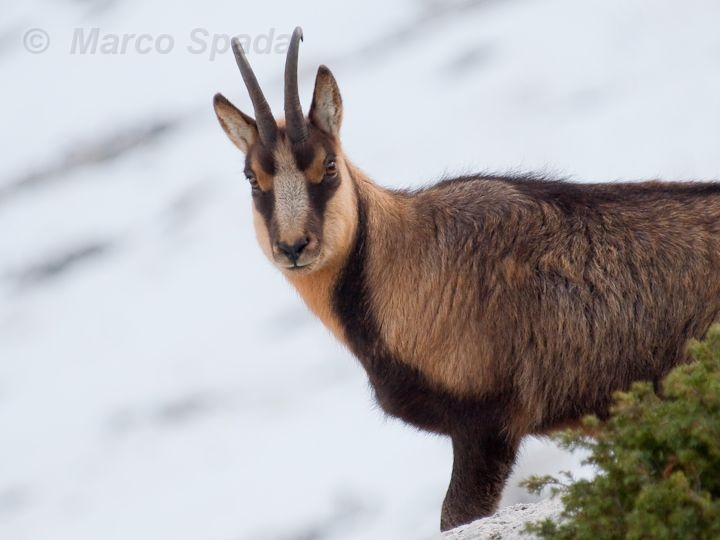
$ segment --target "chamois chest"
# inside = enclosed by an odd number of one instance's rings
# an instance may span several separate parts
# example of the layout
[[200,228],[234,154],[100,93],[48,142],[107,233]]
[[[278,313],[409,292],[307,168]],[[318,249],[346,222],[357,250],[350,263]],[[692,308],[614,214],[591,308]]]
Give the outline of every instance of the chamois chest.
[[332,292],[332,308],[337,319],[342,328],[346,343],[365,369],[379,404],[387,414],[401,419],[419,428],[440,433],[451,433],[462,424],[472,423],[495,413],[499,399],[480,399],[459,397],[432,385],[419,369],[397,357],[390,351],[379,329],[377,318],[372,308],[366,270],[368,241],[366,230],[361,221],[354,248],[351,252],[344,268],[339,275]]

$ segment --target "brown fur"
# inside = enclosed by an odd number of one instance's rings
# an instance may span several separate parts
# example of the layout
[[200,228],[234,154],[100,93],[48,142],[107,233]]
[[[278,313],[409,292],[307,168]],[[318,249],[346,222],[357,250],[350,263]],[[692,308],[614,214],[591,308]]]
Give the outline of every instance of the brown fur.
[[[390,412],[424,428],[450,434],[454,442],[455,467],[443,510],[442,528],[451,528],[493,511],[523,435],[543,434],[576,422],[585,414],[607,415],[612,392],[628,388],[635,379],[657,382],[674,366],[686,360],[685,343],[689,338],[701,338],[720,311],[720,184],[657,183],[582,185],[527,179],[473,177],[458,180],[413,193],[389,192],[355,176],[359,194],[366,205],[365,283],[370,299],[362,308],[376,321],[372,339],[388,348],[384,357],[357,345],[354,350],[361,357],[392,359],[419,374],[426,390],[444,396],[449,404],[438,420],[434,403],[427,417],[421,403],[408,412],[403,402],[423,399],[416,385],[391,396],[378,391],[379,402]],[[378,366],[367,360],[371,381]]]
[[[720,187],[713,195],[688,195],[688,184],[649,184],[596,186],[567,186],[568,190],[603,193],[607,200],[592,209],[580,207],[569,216],[551,200],[538,200],[532,193],[515,186],[512,179],[474,179],[412,194],[392,194],[363,185],[368,204],[368,235],[373,239],[368,255],[368,278],[373,310],[391,354],[420,371],[435,388],[463,397],[479,397],[507,381],[512,381],[525,414],[513,431],[538,431],[572,400],[586,409],[604,408],[611,390],[624,387],[640,376],[657,380],[680,358],[686,338],[702,336],[720,309]],[[634,368],[617,360],[629,356],[635,363],[648,362]],[[681,341],[667,343],[669,332]]]
[[[392,191],[378,186],[345,159],[338,136],[343,105],[333,76],[324,66],[319,70],[308,122],[308,141],[290,145],[281,123],[273,149],[258,144],[255,123],[223,99],[216,98],[216,111],[227,134],[241,148],[249,141],[247,165],[254,173],[263,192],[255,192],[254,220],[259,243],[325,325],[360,359],[383,410],[420,428],[451,436],[455,462],[440,525],[445,530],[493,512],[524,435],[545,433],[576,422],[585,414],[607,415],[612,393],[642,379],[658,383],[672,367],[686,360],[685,341],[702,337],[720,312],[720,183],[577,184],[524,177],[471,176],[453,179],[419,191]],[[280,237],[311,238],[301,266],[289,266],[276,247]],[[335,154],[339,172],[337,178],[324,177],[325,157]],[[299,194],[300,201],[272,198],[276,189]]]

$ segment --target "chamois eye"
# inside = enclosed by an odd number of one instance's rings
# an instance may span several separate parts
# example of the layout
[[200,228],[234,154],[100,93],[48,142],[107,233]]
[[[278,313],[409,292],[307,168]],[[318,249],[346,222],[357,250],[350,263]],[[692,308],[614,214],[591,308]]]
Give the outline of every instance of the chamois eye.
[[252,172],[247,172],[246,170],[245,174],[246,178],[250,184],[251,188],[254,190],[259,190],[259,185],[255,176]]
[[331,178],[336,176],[338,171],[337,170],[337,165],[335,160],[331,159],[326,163],[325,170],[325,176]]

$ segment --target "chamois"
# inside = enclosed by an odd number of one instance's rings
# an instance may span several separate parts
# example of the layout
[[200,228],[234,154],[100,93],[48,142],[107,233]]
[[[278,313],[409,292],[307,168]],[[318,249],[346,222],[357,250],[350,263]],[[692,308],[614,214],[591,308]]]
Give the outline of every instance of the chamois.
[[645,182],[580,184],[532,177],[462,176],[419,190],[391,190],[378,186],[346,158],[339,139],[343,108],[338,86],[328,67],[319,66],[308,117],[303,114],[297,87],[298,50],[303,31],[296,27],[289,44],[284,79],[284,120],[275,120],[238,41],[233,40],[233,51],[254,108],[255,119],[244,114],[219,93],[214,98],[215,113],[228,137],[245,155],[245,173],[251,186],[255,229],[260,247],[298,291],[310,309],[361,362],[383,410],[419,428],[450,436],[455,461],[442,509],[442,531],[493,513],[524,435],[541,435],[576,422],[586,414],[607,415],[613,391],[627,389],[634,380],[659,381],[672,367],[687,360],[685,345],[688,338],[701,338],[720,313],[720,183]]

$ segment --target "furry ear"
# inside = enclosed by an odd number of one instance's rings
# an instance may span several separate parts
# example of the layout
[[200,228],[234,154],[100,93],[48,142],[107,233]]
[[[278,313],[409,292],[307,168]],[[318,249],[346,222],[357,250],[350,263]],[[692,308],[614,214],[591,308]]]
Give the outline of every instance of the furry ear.
[[318,68],[312,102],[309,114],[310,121],[317,127],[328,134],[334,137],[338,136],[342,120],[342,101],[338,86],[330,70],[326,66],[322,65]]
[[238,109],[228,100],[223,95],[218,93],[214,97],[213,103],[215,112],[223,129],[231,141],[245,154],[258,138],[258,132],[255,120]]

